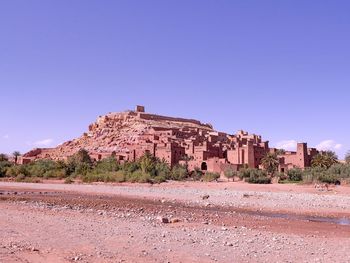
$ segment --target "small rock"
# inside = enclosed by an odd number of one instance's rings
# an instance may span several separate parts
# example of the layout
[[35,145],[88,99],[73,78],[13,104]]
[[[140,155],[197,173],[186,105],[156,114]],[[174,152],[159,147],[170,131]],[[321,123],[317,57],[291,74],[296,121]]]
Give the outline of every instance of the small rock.
[[170,221],[170,223],[176,223],[180,222],[180,220],[176,218],[172,218]]
[[162,223],[169,223],[169,219],[167,217],[163,217],[159,216],[158,218],[157,216],[157,220],[161,222]]
[[29,249],[33,252],[36,252],[40,250],[34,247],[32,247]]
[[204,200],[209,199],[210,196],[208,195],[203,195],[202,198]]

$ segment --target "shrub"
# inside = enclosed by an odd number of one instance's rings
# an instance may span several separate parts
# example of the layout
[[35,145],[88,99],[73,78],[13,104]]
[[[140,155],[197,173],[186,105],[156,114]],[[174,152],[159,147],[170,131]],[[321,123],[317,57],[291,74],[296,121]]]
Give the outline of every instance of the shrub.
[[29,164],[28,167],[29,173],[33,176],[43,177],[46,172],[55,170],[57,168],[57,164],[55,161],[49,160],[39,160]]
[[129,182],[133,182],[133,183],[137,182],[142,183],[152,182],[151,178],[152,177],[148,174],[143,173],[141,170],[137,170],[130,174],[126,177],[126,180]]
[[343,178],[350,178],[350,163],[346,163],[348,164],[342,166],[341,175]]
[[67,177],[64,182],[66,184],[70,184],[74,183],[74,181],[71,177]]
[[26,177],[24,180],[24,182],[29,183],[42,183],[42,180],[40,178],[32,177]]
[[24,174],[18,174],[15,179],[16,182],[23,182],[26,177]]
[[27,165],[15,165],[17,166],[12,166],[7,169],[6,172],[6,176],[11,177],[17,177],[19,175],[28,176],[30,174],[28,170]]
[[157,161],[155,157],[153,157],[150,153],[146,152],[140,159],[140,167],[143,173],[153,174],[155,171],[155,166]]
[[127,174],[131,174],[136,171],[140,169],[140,164],[137,162],[127,162],[122,165],[122,170],[126,172]]
[[201,179],[203,175],[203,173],[201,169],[197,167],[194,168],[194,169],[189,175],[191,179],[196,181]]
[[6,154],[0,153],[0,162],[7,162],[8,160],[8,156]]
[[65,166],[67,173],[67,175],[70,175],[74,173],[77,175],[86,175],[88,171],[88,167],[91,168],[93,163],[90,157],[88,152],[84,149],[80,149],[79,151],[72,156],[68,158],[68,160]]
[[183,180],[187,178],[188,176],[187,168],[185,166],[181,165],[175,165],[172,170],[171,173],[171,179],[174,180]]
[[340,178],[346,178],[350,177],[350,165],[348,164],[335,164],[331,166],[327,171],[328,174],[335,175],[339,177]]
[[248,178],[250,177],[251,169],[252,168],[241,168],[243,169],[239,170],[238,175],[240,179]]
[[[262,184],[267,184],[271,183],[271,178],[267,177],[267,175],[266,171],[261,170],[257,169],[254,169],[250,168],[252,169],[247,169],[249,172],[249,178],[245,177],[247,182],[249,183]],[[247,172],[248,171],[244,172],[247,173]]]
[[107,183],[110,182],[116,182],[116,178],[115,173],[111,172],[107,172],[109,173],[105,173],[101,175],[97,174],[96,177],[99,177],[99,180],[98,181]]
[[239,175],[240,179],[253,177],[260,176],[267,176],[266,171],[261,170],[253,168],[242,168],[238,173],[238,177]]
[[10,162],[6,161],[0,161],[0,177],[2,177],[6,176],[7,169],[11,167],[13,165]]
[[306,168],[303,172],[303,182],[306,183],[312,183],[318,180],[318,176],[326,171],[326,169],[321,167],[308,167],[310,168]]
[[96,182],[106,182],[104,183],[111,182],[125,182],[125,175],[123,171],[112,172],[100,173],[96,173],[96,171],[93,171],[81,176],[82,181],[87,183]]
[[248,183],[259,184],[270,184],[271,182],[271,178],[265,177],[252,177],[248,178]]
[[306,183],[311,183],[317,181],[325,183],[334,183],[341,180],[341,179],[345,179],[350,178],[350,165],[346,164],[333,164],[333,165],[328,168],[328,169],[320,167],[306,168],[303,172],[303,182]]
[[115,182],[121,183],[126,181],[126,177],[124,172],[122,171],[118,171],[114,173]]
[[75,172],[73,172],[77,175],[85,176],[86,175],[91,171],[91,166],[87,163],[78,163],[76,167],[75,168]]
[[236,174],[237,176],[237,172],[235,171],[230,167],[229,167],[225,169],[224,173],[225,177],[229,180],[231,178],[233,179]]
[[288,177],[285,173],[281,172],[277,173],[276,172],[275,176],[278,177],[280,182],[283,181],[287,180],[288,178]]
[[220,178],[220,174],[218,173],[206,172],[202,178],[203,178],[203,181],[208,182],[216,181],[217,180]]
[[350,164],[350,151],[348,151],[345,156],[345,160],[347,164]]
[[318,180],[319,181],[323,183],[333,184],[339,180],[337,176],[335,175],[324,173],[323,173],[319,175]]
[[303,177],[303,172],[302,170],[298,168],[296,168],[288,170],[287,175],[288,175],[288,179],[291,181],[302,181]]
[[266,171],[252,168],[250,170],[249,168],[250,174],[249,178],[256,177],[265,177],[267,176],[267,172]]
[[120,170],[120,166],[119,165],[114,157],[110,157],[108,158],[102,159],[101,161],[97,162],[95,168],[94,166],[94,170],[95,170],[101,173],[104,172],[114,172]]
[[141,183],[153,183],[153,181],[151,175],[146,173],[142,173],[141,176],[138,177],[136,182]]
[[166,182],[167,179],[163,176],[161,175],[157,176],[156,175],[153,179],[152,177],[152,182],[155,183],[159,183]]
[[91,165],[92,163],[91,157],[90,156],[87,150],[83,149],[80,149],[74,156],[73,154],[74,161],[78,164],[83,163]]
[[155,165],[155,177],[161,177],[165,179],[166,180],[170,178],[171,176],[171,171],[169,166],[164,160],[162,161],[157,161]]

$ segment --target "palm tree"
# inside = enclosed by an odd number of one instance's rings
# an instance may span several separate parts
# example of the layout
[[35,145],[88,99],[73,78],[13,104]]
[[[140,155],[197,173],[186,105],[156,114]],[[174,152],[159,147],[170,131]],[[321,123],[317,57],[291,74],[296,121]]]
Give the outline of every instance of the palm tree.
[[268,153],[265,155],[266,156],[262,158],[261,163],[265,170],[271,175],[273,175],[277,170],[279,165],[279,161],[278,157],[276,153]]
[[311,162],[312,167],[319,167],[327,169],[331,167],[333,165],[337,163],[338,163],[338,158],[335,152],[329,151],[323,151],[321,152],[315,156],[313,158]]
[[14,151],[12,155],[14,156],[15,163],[16,165],[18,161],[18,157],[22,155],[21,154],[19,151]]
[[325,151],[324,154],[332,163],[333,161],[333,165],[335,163],[338,163],[338,157],[336,153],[332,151]]
[[326,168],[326,162],[324,156],[320,153],[316,155],[312,158],[311,165],[313,167],[319,167]]
[[286,151],[283,149],[277,149],[276,152],[277,155],[284,155]]

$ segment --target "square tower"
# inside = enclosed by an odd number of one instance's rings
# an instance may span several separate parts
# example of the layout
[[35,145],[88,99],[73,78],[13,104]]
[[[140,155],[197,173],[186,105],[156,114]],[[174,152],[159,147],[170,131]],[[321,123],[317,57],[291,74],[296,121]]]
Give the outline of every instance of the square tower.
[[136,112],[140,112],[144,113],[145,111],[145,107],[140,105],[137,105],[136,108]]

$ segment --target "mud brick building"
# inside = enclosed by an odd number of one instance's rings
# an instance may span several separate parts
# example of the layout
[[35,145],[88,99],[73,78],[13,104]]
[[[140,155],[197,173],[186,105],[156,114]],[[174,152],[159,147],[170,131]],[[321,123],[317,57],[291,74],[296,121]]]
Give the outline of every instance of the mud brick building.
[[[88,151],[92,159],[97,161],[113,155],[118,162],[136,161],[147,152],[156,157],[164,160],[172,167],[178,164],[186,164],[190,170],[199,169],[206,171],[222,173],[228,168],[235,170],[245,167],[257,168],[261,167],[261,159],[269,152],[277,152],[276,148],[269,148],[269,141],[263,141],[260,135],[251,134],[241,130],[234,134],[215,131],[211,125],[193,119],[177,118],[147,113],[144,106],[136,106],[136,109],[118,113],[111,113],[99,117],[96,122],[90,125],[88,131],[78,138],[64,143],[55,148],[35,149],[27,153],[19,159],[19,163],[27,163],[39,159],[65,160],[82,148]],[[304,168],[310,166],[312,157],[318,153],[316,149],[308,148],[306,143],[298,143],[296,152],[286,152],[279,156],[280,164],[279,170],[283,172],[295,167]]]

